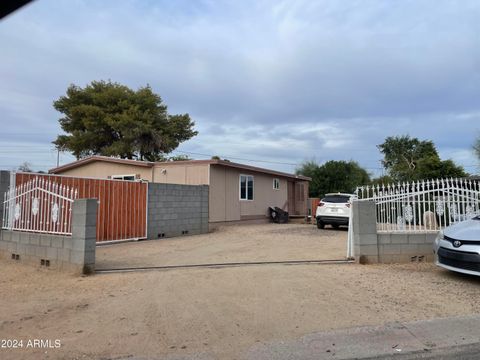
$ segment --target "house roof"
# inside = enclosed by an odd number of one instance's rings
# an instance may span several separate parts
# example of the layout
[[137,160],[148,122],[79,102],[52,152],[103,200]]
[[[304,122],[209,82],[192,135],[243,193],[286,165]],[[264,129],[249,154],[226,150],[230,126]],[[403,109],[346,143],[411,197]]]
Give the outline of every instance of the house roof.
[[61,166],[50,169],[48,172],[52,174],[60,173],[67,170],[79,167],[83,165],[98,161],[103,162],[114,163],[118,163],[128,165],[132,165],[144,167],[151,167],[155,164],[152,162],[140,161],[136,160],[122,159],[104,156],[93,155],[95,156],[90,156]]
[[243,170],[270,174],[276,176],[298,180],[311,181],[311,178],[305,176],[286,173],[268,169],[222,160],[191,160],[179,161],[157,162],[150,162],[135,160],[121,159],[110,157],[94,155],[86,158],[63,165],[49,170],[49,173],[53,174],[57,174],[67,170],[82,166],[94,162],[101,161],[99,162],[116,163],[145,167],[160,167],[164,165],[183,165],[187,164],[198,165],[213,165],[229,167]]
[[[235,168],[244,170],[264,173],[269,174],[276,176],[294,179],[299,180],[311,181],[312,178],[301,175],[296,175],[277,171],[273,170],[246,165],[223,160],[206,160],[212,165],[217,165]],[[203,161],[202,159],[198,161]]]

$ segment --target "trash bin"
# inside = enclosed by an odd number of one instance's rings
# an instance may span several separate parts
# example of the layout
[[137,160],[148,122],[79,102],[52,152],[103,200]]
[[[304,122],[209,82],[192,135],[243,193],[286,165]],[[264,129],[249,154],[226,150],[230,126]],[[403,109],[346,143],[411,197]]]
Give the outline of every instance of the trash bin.
[[289,217],[287,212],[278,207],[269,207],[270,217],[274,223],[287,223]]

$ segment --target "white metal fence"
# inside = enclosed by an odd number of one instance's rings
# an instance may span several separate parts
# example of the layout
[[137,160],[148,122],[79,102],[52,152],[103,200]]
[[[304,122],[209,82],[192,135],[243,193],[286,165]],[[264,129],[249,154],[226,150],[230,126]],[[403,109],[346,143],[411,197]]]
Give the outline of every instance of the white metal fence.
[[357,187],[356,193],[359,201],[374,201],[376,206],[377,232],[435,232],[454,223],[468,219],[480,214],[480,187],[479,182],[468,179],[437,179],[395,184]]
[[3,207],[3,217],[2,228],[10,230],[57,234],[71,235],[72,221],[72,207],[73,201],[77,198],[78,192],[74,188],[52,182],[43,178],[36,177],[16,187],[15,182],[11,182],[11,188],[4,194]]

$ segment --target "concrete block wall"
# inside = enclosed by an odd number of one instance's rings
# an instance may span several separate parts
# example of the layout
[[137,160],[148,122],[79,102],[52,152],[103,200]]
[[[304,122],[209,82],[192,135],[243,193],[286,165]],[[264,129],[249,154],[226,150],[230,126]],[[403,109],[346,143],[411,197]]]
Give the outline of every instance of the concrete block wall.
[[352,205],[354,244],[354,252],[356,261],[362,263],[401,263],[414,262],[433,261],[433,243],[437,233],[427,233],[423,232],[413,233],[377,233],[376,222],[376,207],[374,202],[370,201],[354,201]]
[[182,185],[170,184],[148,183],[148,222],[147,235],[148,239],[153,239],[207,233],[209,224],[209,189],[208,185]]
[[72,236],[68,236],[6,230],[0,230],[0,260],[5,261],[12,261],[79,274],[89,274],[94,272],[95,266],[97,199],[79,199],[74,202],[72,209]]
[[379,246],[379,263],[396,263],[419,262],[425,261],[430,262],[434,261],[433,244],[437,234],[435,233],[380,233],[377,234]]
[[354,240],[354,255],[356,260],[361,263],[378,263],[379,248],[378,243],[376,226],[375,203],[371,202],[364,202],[354,201],[352,205],[352,216]]

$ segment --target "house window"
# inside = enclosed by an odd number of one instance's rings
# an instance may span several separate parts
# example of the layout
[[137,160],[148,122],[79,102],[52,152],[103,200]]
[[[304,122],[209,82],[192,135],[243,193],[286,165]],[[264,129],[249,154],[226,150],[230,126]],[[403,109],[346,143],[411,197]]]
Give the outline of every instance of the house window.
[[135,179],[135,175],[114,175],[113,174],[112,179],[117,180],[134,181]]
[[280,189],[280,180],[278,178],[274,178],[273,181],[273,189],[278,190]]
[[240,191],[240,200],[253,200],[254,198],[254,177],[250,175],[240,175],[240,185],[239,183]]

